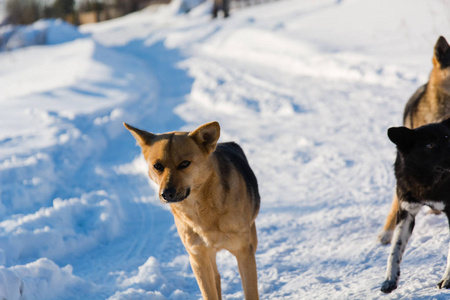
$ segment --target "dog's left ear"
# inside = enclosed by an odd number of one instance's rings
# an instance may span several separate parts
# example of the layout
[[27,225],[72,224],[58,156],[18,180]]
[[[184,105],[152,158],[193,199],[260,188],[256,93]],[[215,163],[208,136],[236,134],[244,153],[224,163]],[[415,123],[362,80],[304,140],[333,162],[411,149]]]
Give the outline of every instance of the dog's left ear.
[[199,127],[195,130],[189,134],[200,147],[201,148],[206,151],[207,154],[211,154],[215,150],[220,134],[220,127],[218,122],[214,121],[203,125]]
[[124,126],[129,130],[136,140],[141,147],[146,146],[144,145],[149,145],[153,139],[154,139],[155,135],[151,133],[134,127],[126,123],[123,123]]
[[445,66],[448,62],[450,54],[450,46],[447,41],[443,36],[440,36],[437,42],[436,42],[434,50],[433,63],[436,67],[444,65]]
[[403,127],[393,127],[389,128],[387,133],[389,138],[393,143],[397,145],[398,150],[402,152],[407,152],[411,149],[414,144],[414,138],[413,140],[414,131],[406,127],[402,126]]

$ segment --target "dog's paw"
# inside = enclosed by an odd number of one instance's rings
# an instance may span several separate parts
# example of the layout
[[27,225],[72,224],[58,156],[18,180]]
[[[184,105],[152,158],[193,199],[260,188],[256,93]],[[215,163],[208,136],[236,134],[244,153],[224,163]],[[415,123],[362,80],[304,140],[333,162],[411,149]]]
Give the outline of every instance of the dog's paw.
[[442,279],[437,285],[438,288],[441,289],[443,288],[448,289],[450,288],[450,282],[449,278],[445,279]]
[[385,281],[384,281],[381,287],[381,291],[384,293],[390,293],[397,288],[397,281],[393,280],[387,280]]
[[385,245],[390,244],[393,234],[394,231],[392,230],[383,230],[378,236],[378,240],[381,244]]

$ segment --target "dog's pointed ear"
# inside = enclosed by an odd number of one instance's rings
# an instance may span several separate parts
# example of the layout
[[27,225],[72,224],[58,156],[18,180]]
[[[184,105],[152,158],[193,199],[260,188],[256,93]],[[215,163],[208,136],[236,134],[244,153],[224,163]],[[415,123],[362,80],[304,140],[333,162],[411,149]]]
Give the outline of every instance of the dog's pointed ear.
[[195,130],[189,134],[200,147],[201,149],[205,150],[207,154],[211,154],[215,150],[220,134],[220,127],[218,122],[214,121],[203,125],[199,127]]
[[414,131],[406,127],[402,126],[403,127],[393,127],[389,128],[387,133],[389,138],[393,143],[397,145],[398,150],[402,152],[406,152],[410,150],[414,143],[413,134],[414,136]]
[[126,123],[123,123],[123,124],[127,130],[128,129],[134,137],[139,145],[140,146],[142,147],[146,145],[149,145],[153,139],[154,139],[155,135],[151,133],[134,127]]
[[450,46],[447,41],[443,36],[440,36],[435,45],[434,51],[433,62],[433,63],[435,67],[439,67],[441,66],[449,60],[450,60]]

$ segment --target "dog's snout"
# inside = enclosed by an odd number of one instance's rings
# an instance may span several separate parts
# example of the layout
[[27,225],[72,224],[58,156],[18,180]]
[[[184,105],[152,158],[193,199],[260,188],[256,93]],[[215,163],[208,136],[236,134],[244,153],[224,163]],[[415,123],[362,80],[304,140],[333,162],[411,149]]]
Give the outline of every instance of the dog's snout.
[[162,192],[162,196],[166,201],[170,201],[174,199],[176,194],[176,190],[173,188],[167,188]]

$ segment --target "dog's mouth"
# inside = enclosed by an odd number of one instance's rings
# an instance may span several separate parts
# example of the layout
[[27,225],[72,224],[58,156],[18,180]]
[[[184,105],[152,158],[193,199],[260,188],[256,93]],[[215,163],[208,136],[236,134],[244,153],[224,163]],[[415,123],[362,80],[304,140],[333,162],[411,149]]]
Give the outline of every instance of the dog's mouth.
[[161,202],[166,203],[175,203],[180,202],[184,200],[189,196],[191,191],[190,188],[187,188],[184,194],[176,193],[178,194],[168,195],[167,193],[163,193],[160,198],[161,198]]

